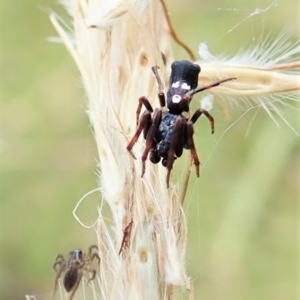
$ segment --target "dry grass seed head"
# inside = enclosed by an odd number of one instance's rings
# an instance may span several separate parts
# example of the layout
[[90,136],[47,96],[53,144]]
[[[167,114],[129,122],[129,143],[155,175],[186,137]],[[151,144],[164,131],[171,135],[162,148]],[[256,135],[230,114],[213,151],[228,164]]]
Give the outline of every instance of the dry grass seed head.
[[[100,273],[100,290],[104,299],[167,299],[168,285],[186,286],[188,281],[185,272],[185,221],[181,205],[175,189],[168,195],[165,182],[165,169],[147,162],[144,178],[140,179],[141,169],[140,157],[143,150],[143,144],[138,141],[133,150],[138,159],[135,162],[126,150],[126,146],[135,129],[135,114],[139,96],[147,96],[154,107],[158,107],[157,88],[151,67],[158,64],[160,72],[166,84],[168,76],[162,59],[162,52],[170,63],[172,59],[169,43],[169,35],[160,1],[125,1],[95,1],[91,2],[75,1],[73,10],[74,16],[75,46],[70,42],[53,16],[51,18],[71,52],[80,70],[88,101],[88,112],[93,128],[98,150],[100,174],[99,181],[104,199],[110,207],[113,226],[109,230],[100,210],[98,226],[99,254],[101,258]],[[119,255],[119,251],[123,238],[124,230],[132,219],[133,222],[128,249]],[[169,71],[168,63],[166,67]]]

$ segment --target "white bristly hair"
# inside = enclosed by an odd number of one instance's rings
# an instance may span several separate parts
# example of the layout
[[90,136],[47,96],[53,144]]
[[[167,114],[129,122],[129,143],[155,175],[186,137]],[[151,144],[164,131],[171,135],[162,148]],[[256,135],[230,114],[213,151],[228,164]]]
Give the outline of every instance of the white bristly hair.
[[201,67],[201,72],[199,78],[199,85],[205,85],[211,83],[213,77],[217,78],[236,77],[238,79],[210,90],[210,93],[217,94],[221,98],[223,106],[227,104],[236,107],[251,108],[260,107],[264,109],[269,117],[277,124],[276,115],[280,118],[298,135],[300,135],[284,117],[280,106],[292,108],[299,111],[300,95],[300,41],[291,42],[290,38],[293,31],[290,27],[287,27],[273,40],[269,34],[266,38],[261,37],[259,43],[252,44],[247,48],[243,48],[236,54],[230,57],[210,55],[207,45],[201,43],[199,46],[199,54],[201,59],[197,62]]

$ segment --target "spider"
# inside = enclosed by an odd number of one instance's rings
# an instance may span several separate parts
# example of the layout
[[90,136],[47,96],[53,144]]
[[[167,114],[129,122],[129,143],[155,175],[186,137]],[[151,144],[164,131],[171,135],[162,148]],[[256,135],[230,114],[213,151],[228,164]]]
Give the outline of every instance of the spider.
[[[186,60],[172,62],[171,66],[170,85],[168,90],[166,100],[162,82],[157,70],[157,66],[152,67],[158,86],[158,97],[160,104],[160,108],[153,109],[148,99],[144,96],[140,97],[138,107],[136,112],[137,126],[136,132],[127,146],[127,149],[133,157],[132,148],[137,141],[142,131],[146,144],[142,156],[142,172],[141,177],[143,177],[145,170],[145,163],[150,151],[150,161],[155,164],[162,160],[162,165],[167,168],[167,174],[166,178],[167,188],[169,185],[170,175],[175,159],[181,156],[184,148],[190,150],[192,158],[196,168],[196,173],[199,178],[199,169],[200,163],[194,143],[193,137],[194,131],[193,126],[202,114],[206,116],[210,122],[211,126],[211,132],[214,133],[214,120],[207,110],[199,109],[189,119],[189,105],[194,94],[219,85],[223,83],[237,78],[228,78],[220,80],[206,86],[198,88],[198,77],[201,69],[198,65]],[[146,109],[138,122],[139,117],[143,104]],[[167,110],[165,107],[167,101]],[[184,117],[183,113],[186,113]]]
[[64,287],[67,292],[71,292],[69,299],[72,299],[80,283],[82,277],[85,271],[90,272],[91,276],[88,282],[94,279],[96,275],[96,270],[90,269],[89,265],[95,258],[98,259],[98,263],[100,263],[100,258],[98,253],[92,253],[93,248],[94,249],[98,250],[98,247],[95,245],[91,245],[88,250],[88,254],[83,254],[82,250],[78,249],[73,250],[69,254],[69,260],[66,262],[62,254],[58,254],[53,265],[53,267],[57,274],[55,280],[54,290],[53,297],[54,298],[57,288],[59,279],[62,273],[65,272],[63,279],[63,283]]

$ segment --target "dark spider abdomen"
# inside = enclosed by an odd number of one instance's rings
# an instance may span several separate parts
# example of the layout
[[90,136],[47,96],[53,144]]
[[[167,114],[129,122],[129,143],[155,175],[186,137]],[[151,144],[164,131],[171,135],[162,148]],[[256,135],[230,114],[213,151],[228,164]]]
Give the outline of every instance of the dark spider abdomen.
[[167,155],[173,134],[173,131],[175,124],[178,115],[170,114],[171,113],[166,113],[162,115],[161,122],[160,122],[157,134],[155,137],[155,139],[157,142],[155,147],[157,152],[160,157],[164,157]]
[[64,286],[67,292],[70,292],[73,288],[75,285],[77,281],[78,274],[78,270],[76,269],[69,269],[66,273],[63,280]]
[[[154,163],[158,163],[162,157],[162,163],[165,167],[168,154],[170,149],[170,145],[172,140],[175,124],[177,119],[180,118],[185,118],[181,115],[177,115],[167,112],[162,115],[162,116],[160,124],[159,123],[158,131],[154,139],[155,143],[151,151],[150,156],[150,160]],[[176,159],[176,156],[173,157]]]

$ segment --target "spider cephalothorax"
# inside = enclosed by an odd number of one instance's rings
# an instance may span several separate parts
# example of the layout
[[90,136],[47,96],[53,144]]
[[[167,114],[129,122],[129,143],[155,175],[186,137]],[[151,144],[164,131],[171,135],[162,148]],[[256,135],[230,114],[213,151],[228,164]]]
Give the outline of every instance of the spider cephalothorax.
[[60,276],[64,273],[63,282],[64,287],[67,292],[71,292],[69,299],[72,299],[78,287],[84,273],[84,272],[88,272],[92,274],[88,280],[88,283],[95,278],[96,274],[96,270],[90,268],[90,263],[96,258],[100,264],[100,258],[98,253],[92,253],[93,248],[94,249],[98,250],[98,248],[95,244],[89,247],[88,255],[83,254],[82,250],[76,249],[70,252],[68,261],[66,262],[62,254],[58,254],[53,265],[53,267],[57,274],[55,280],[54,290],[53,297],[54,298]]
[[175,114],[180,114],[183,112],[189,112],[189,102],[192,98],[185,97],[188,92],[197,88],[198,84],[198,78],[200,71],[199,65],[194,64],[188,61],[176,61],[172,63],[171,68],[170,83],[169,88],[167,92],[167,107],[170,113]]
[[[191,153],[196,169],[196,173],[199,178],[199,168],[200,162],[195,147],[193,137],[193,125],[203,113],[208,118],[211,124],[211,131],[214,132],[214,119],[205,109],[198,109],[191,117],[182,115],[185,112],[189,113],[189,105],[194,94],[219,85],[226,82],[237,78],[228,78],[217,81],[201,88],[197,88],[200,69],[198,65],[185,60],[173,62],[171,67],[170,84],[167,93],[167,101],[164,94],[162,82],[157,71],[158,67],[151,67],[158,84],[158,96],[161,108],[156,108],[154,112],[151,105],[146,97],[140,97],[136,115],[138,121],[142,105],[146,108],[141,117],[135,134],[127,146],[127,150],[134,156],[131,150],[142,131],[146,142],[145,150],[142,155],[142,177],[145,171],[145,162],[150,151],[149,159],[153,163],[158,163],[162,158],[162,163],[167,169],[167,178],[166,176],[167,187],[169,187],[169,179],[175,158],[182,156],[183,148],[189,149]],[[165,107],[167,102],[167,110]]]

